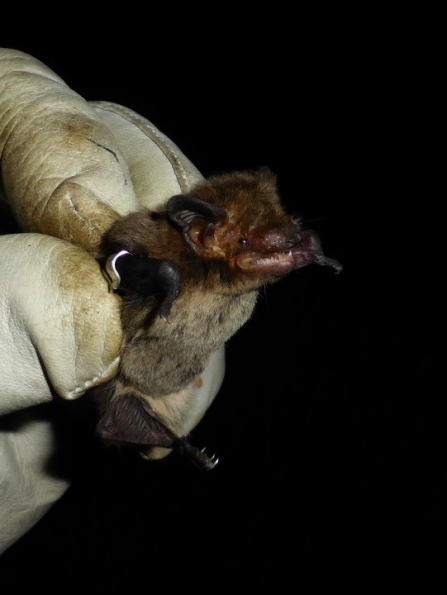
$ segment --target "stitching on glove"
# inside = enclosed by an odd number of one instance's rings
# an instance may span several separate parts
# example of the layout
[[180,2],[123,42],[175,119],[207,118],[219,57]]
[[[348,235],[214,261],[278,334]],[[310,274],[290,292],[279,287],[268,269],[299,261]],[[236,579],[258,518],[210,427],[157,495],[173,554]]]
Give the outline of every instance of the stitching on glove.
[[120,356],[118,356],[110,365],[106,367],[104,371],[100,374],[73,389],[73,390],[66,393],[65,398],[68,400],[76,399],[83,395],[86,391],[95,386],[101,384],[101,380],[105,381],[110,379],[110,370],[117,366],[120,360]]

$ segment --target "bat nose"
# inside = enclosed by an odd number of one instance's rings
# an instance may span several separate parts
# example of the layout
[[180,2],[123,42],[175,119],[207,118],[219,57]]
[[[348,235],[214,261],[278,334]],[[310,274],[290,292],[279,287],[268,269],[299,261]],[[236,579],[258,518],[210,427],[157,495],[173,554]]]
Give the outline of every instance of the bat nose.
[[264,239],[266,246],[271,249],[282,250],[280,251],[290,249],[300,243],[301,239],[301,235],[296,229],[296,228],[288,230],[283,228],[278,228],[267,233]]
[[293,226],[282,230],[283,243],[286,248],[292,248],[300,244],[302,239],[302,235],[298,230],[297,226],[293,225]]
[[290,234],[286,241],[287,245],[287,247],[291,248],[298,245],[301,241],[302,237],[300,233],[296,231],[295,231]]

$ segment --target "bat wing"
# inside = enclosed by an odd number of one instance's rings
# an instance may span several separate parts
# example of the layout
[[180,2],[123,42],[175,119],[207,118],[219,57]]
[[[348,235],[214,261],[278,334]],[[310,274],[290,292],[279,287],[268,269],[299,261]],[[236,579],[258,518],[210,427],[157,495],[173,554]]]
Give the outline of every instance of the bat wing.
[[125,250],[119,252],[98,260],[113,290],[119,291],[122,295],[135,294],[141,296],[154,296],[163,298],[159,311],[161,317],[166,320],[170,312],[173,303],[180,293],[182,285],[182,277],[180,271],[174,263],[166,259],[156,259],[132,254]]
[[130,394],[126,394],[113,399],[108,403],[105,411],[97,425],[96,431],[102,439],[115,442],[146,446],[160,446],[168,448],[172,448],[177,445],[179,438],[160,421],[154,415],[150,414],[139,399]]
[[126,394],[110,401],[96,428],[98,434],[103,440],[141,446],[159,446],[174,449],[179,453],[185,456],[201,470],[211,470],[217,465],[218,461],[214,454],[210,458],[204,450],[191,445],[185,436],[179,438],[160,421],[146,409],[141,400],[130,394]]

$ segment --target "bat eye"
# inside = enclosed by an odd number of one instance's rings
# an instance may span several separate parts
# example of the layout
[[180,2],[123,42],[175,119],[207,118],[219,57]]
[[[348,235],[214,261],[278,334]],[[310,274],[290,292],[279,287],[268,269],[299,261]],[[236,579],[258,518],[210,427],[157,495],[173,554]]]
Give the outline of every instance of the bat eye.
[[243,247],[247,246],[248,244],[248,240],[245,238],[239,238],[238,241],[239,244]]

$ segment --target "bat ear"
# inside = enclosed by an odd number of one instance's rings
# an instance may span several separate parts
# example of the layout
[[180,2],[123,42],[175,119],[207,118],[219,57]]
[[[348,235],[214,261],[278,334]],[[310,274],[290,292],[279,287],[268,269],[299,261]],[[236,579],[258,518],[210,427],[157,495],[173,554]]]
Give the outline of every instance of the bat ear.
[[215,225],[221,225],[226,223],[228,219],[226,210],[199,199],[183,195],[175,195],[168,200],[167,207],[167,211],[169,218],[181,227],[190,226],[197,219],[203,219],[207,224],[211,223]]
[[154,416],[149,413],[139,399],[130,394],[126,394],[117,397],[109,402],[103,415],[97,425],[96,430],[97,434],[106,441],[119,442],[130,444],[150,446],[160,446],[168,448],[174,447],[178,441],[178,437],[166,427]]
[[223,225],[228,221],[228,214],[226,210],[199,199],[183,195],[175,195],[168,200],[167,207],[167,213],[170,219],[181,228],[185,241],[199,254],[206,257],[206,239],[213,235],[215,227]]

